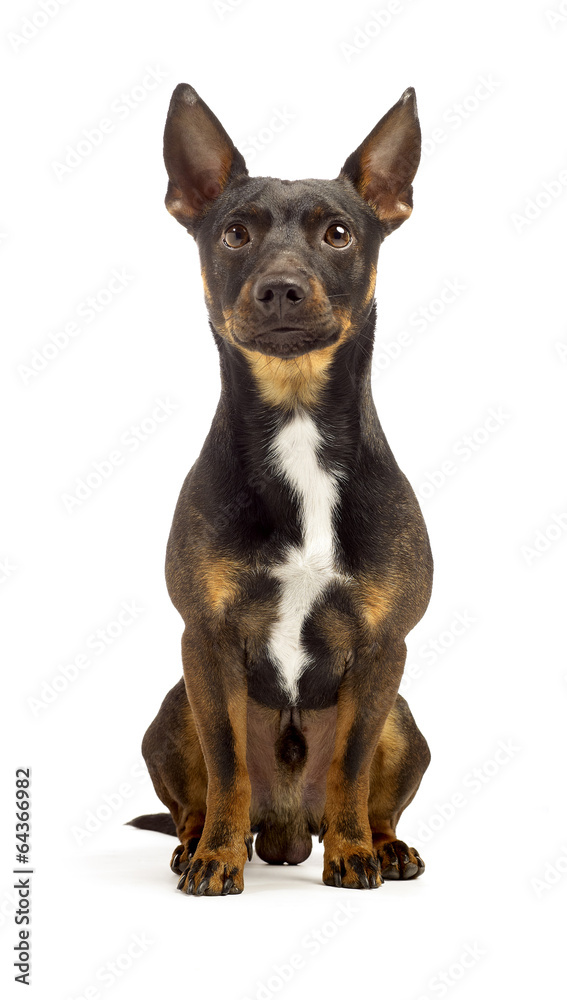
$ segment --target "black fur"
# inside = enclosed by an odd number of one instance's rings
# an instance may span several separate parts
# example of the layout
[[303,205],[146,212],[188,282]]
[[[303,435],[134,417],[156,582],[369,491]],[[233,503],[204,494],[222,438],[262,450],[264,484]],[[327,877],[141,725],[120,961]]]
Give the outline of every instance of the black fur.
[[140,829],[151,830],[176,837],[176,826],[170,813],[158,813],[143,815],[131,820],[126,824]]

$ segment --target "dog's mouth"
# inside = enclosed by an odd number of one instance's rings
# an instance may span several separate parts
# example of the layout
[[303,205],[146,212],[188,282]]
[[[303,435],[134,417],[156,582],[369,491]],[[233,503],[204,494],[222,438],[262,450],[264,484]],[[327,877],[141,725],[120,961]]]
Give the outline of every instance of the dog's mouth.
[[245,339],[233,334],[235,341],[241,346],[265,355],[286,359],[293,359],[310,352],[320,350],[333,344],[338,340],[340,331],[338,327],[328,331],[315,333],[299,327],[282,326],[268,330]]

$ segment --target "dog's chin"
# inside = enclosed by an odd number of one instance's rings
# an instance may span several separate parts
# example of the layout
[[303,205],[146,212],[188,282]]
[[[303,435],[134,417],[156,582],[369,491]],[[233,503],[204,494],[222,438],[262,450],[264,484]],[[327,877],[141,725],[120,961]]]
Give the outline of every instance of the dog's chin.
[[338,340],[340,332],[338,327],[328,331],[315,333],[299,328],[280,328],[267,331],[245,340],[233,334],[235,340],[240,346],[265,356],[270,356],[282,359],[294,359],[306,354],[320,350],[333,344]]

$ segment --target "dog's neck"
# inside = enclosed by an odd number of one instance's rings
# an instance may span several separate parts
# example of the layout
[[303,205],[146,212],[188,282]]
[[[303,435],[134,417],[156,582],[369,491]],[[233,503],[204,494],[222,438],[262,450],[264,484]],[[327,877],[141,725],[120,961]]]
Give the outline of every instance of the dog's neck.
[[335,461],[346,466],[360,442],[375,442],[381,431],[371,393],[371,370],[375,317],[374,308],[358,333],[336,349],[327,365],[320,363],[316,352],[300,358],[284,360],[243,352],[214,333],[220,356],[222,390],[215,422],[222,420],[224,433],[244,455],[248,449],[255,459],[259,450],[265,449],[284,424],[298,415],[306,415],[313,420]]

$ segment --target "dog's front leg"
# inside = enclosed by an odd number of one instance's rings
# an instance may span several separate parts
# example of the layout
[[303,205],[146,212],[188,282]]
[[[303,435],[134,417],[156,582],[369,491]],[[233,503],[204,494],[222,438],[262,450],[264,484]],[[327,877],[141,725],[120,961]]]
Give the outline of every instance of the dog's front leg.
[[362,889],[375,888],[381,884],[380,866],[373,848],[368,808],[370,771],[377,744],[386,719],[395,700],[402,674],[406,653],[405,642],[389,642],[382,645],[378,652],[367,650],[358,655],[345,675],[339,690],[336,734],[334,754],[327,775],[326,801],[320,836],[325,841],[323,881],[326,885]]
[[211,641],[192,628],[186,627],[182,641],[182,652],[185,683],[208,773],[206,812],[203,831],[191,863],[180,879],[179,888],[192,895],[222,895],[239,893],[244,889],[243,870],[246,859],[252,857],[252,837],[250,831],[250,810],[251,788],[246,763],[246,738],[247,694],[243,655],[239,658],[237,650],[230,645]]

